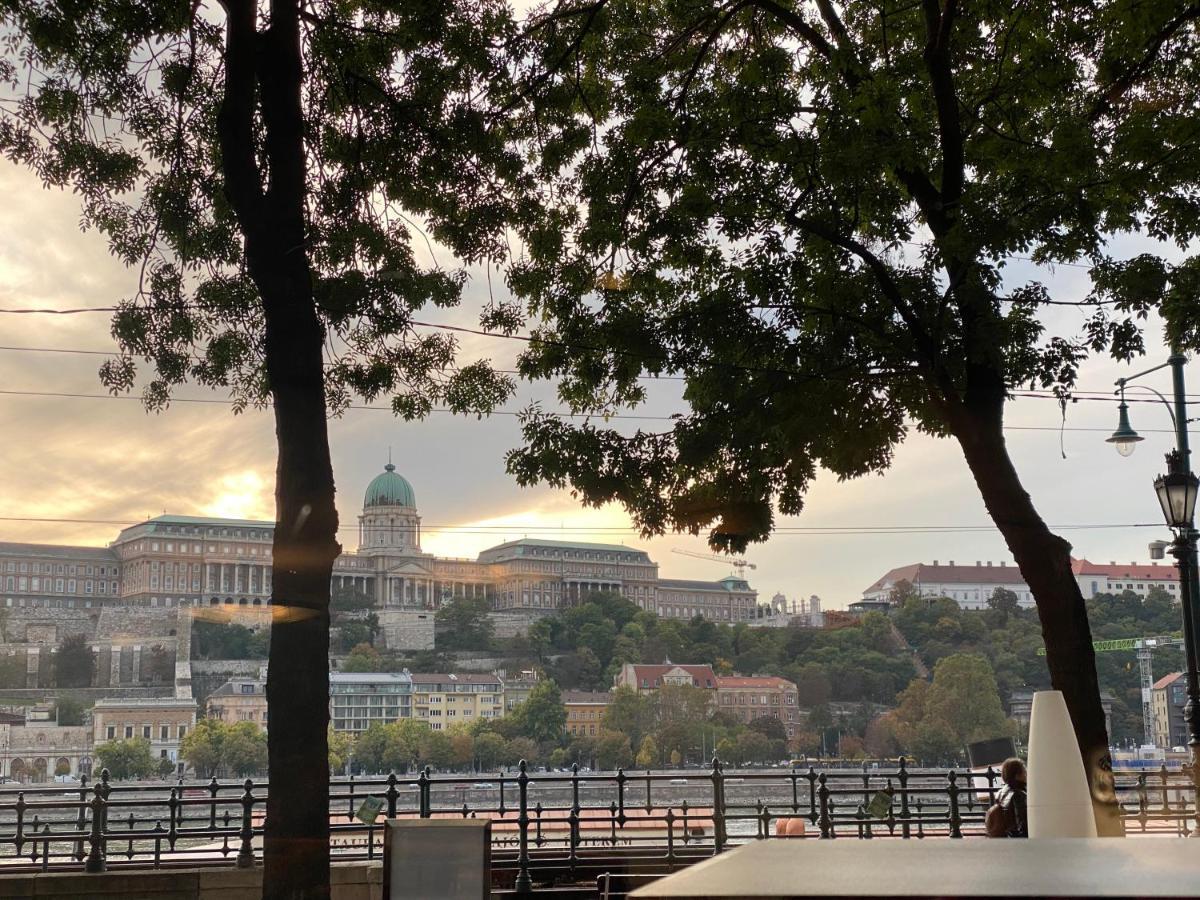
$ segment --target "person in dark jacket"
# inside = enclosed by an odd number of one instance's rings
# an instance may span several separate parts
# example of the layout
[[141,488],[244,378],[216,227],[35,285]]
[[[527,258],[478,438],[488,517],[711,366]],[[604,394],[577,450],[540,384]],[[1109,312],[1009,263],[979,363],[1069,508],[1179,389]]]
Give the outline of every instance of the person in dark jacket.
[[1027,774],[1025,766],[1020,759],[1010,758],[1001,765],[1001,778],[1005,785],[998,791],[996,801],[1003,811],[1005,824],[1008,837],[1028,838],[1027,799]]

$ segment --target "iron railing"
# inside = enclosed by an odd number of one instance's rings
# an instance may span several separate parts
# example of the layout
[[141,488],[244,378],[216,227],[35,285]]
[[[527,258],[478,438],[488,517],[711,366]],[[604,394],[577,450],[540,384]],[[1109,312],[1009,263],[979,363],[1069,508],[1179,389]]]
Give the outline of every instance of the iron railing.
[[[435,775],[427,768],[415,774],[333,780],[329,785],[331,850],[336,861],[379,859],[382,851],[382,818],[490,818],[494,856],[512,867],[518,891],[527,890],[543,871],[577,873],[588,854],[621,852],[659,860],[666,871],[745,841],[774,837],[779,819],[803,819],[805,838],[965,838],[984,834],[984,817],[1000,785],[998,773],[912,769],[904,759],[883,768],[728,770],[714,759],[711,769],[664,772],[531,772],[523,761],[513,774]],[[251,780],[161,783],[112,783],[106,770],[95,784],[32,786],[0,789],[0,872],[221,865],[252,866],[259,861],[268,784]],[[1162,768],[1159,772],[1117,773],[1118,795],[1128,832],[1188,834],[1196,823],[1195,790],[1189,776]],[[380,800],[379,820],[360,821],[356,816],[368,796]]]

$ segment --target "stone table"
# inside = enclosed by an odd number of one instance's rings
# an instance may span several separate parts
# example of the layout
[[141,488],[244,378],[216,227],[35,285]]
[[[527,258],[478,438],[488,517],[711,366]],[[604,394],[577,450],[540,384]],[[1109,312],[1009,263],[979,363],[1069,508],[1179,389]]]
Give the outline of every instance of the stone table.
[[803,897],[908,898],[963,897],[1200,897],[1200,843],[1182,839],[1139,840],[1105,839],[978,840],[763,840],[747,844],[642,887],[629,895],[638,900],[714,900],[737,897],[746,900],[778,900]]

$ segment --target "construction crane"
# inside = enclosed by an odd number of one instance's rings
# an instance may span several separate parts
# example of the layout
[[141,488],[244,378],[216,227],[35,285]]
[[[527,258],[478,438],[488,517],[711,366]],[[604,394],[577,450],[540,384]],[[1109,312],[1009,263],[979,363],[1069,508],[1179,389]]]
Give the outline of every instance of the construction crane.
[[[1166,647],[1182,647],[1184,643],[1182,638],[1170,636],[1158,636],[1154,637],[1105,640],[1092,642],[1096,653],[1134,650],[1138,658],[1145,744],[1154,745],[1152,698],[1152,693],[1154,682],[1152,658],[1154,650]],[[1044,647],[1038,650],[1039,657],[1047,654]]]
[[727,564],[732,566],[738,578],[745,579],[745,569],[756,570],[756,565],[744,559],[710,554],[705,554],[677,548],[673,548],[671,552],[697,559]]

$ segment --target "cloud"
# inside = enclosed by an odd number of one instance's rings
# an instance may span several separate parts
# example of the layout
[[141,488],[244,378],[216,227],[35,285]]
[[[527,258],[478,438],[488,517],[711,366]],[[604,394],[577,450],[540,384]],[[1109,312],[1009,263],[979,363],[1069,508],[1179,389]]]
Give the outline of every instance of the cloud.
[[[178,403],[162,414],[148,415],[136,401],[0,396],[0,495],[6,516],[106,520],[102,523],[0,522],[0,539],[105,545],[124,523],[164,512],[271,517],[275,454],[273,417],[261,410],[234,417],[227,407]],[[729,567],[671,554],[672,547],[705,552],[704,538],[678,535],[643,541],[619,508],[582,509],[568,494],[543,487],[520,489],[504,472],[504,453],[521,441],[517,421],[510,415],[477,420],[437,415],[422,423],[404,423],[384,411],[351,411],[329,424],[343,545],[354,547],[363,490],[391,453],[413,485],[427,525],[475,525],[449,532],[428,528],[424,545],[440,554],[471,557],[484,547],[528,532],[582,538],[645,547],[668,577],[720,578]],[[862,530],[841,535],[781,534],[746,554],[759,567],[749,575],[765,598],[779,589],[792,598],[818,593],[832,606],[843,606],[888,568],[918,560],[1011,558],[997,532],[870,534],[870,528],[886,525],[980,525],[989,521],[956,444],[914,434],[899,448],[888,474],[841,483],[824,472],[816,479],[803,516],[779,524],[857,526]],[[1069,409],[1067,426],[1098,430],[1064,432],[1067,461],[1060,454],[1059,410],[1047,401],[1019,400],[1008,407],[1009,425],[1045,430],[1009,430],[1009,447],[1027,488],[1049,524],[1155,524],[1159,516],[1150,485],[1171,437],[1149,429],[1168,426],[1164,411],[1144,404],[1135,408],[1135,426],[1150,438],[1133,458],[1123,461],[1102,442],[1116,415],[1109,404],[1080,404]],[[102,236],[79,232],[77,197],[43,189],[31,174],[0,162],[0,306],[106,306],[133,294],[137,275],[110,258]],[[0,378],[5,389],[102,394],[96,373],[101,358],[0,351]],[[114,349],[107,315],[0,317],[5,346]],[[1081,554],[1106,559],[1138,559],[1161,528],[1127,528],[1064,532]],[[490,291],[482,272],[475,270],[460,310],[421,312],[430,321],[473,324]],[[1087,287],[1079,269],[1051,272],[1013,265],[1010,282],[1037,277],[1062,296],[1077,300]],[[522,345],[496,338],[461,336],[465,356],[483,355],[509,366]],[[1119,368],[1104,360],[1087,363],[1080,378],[1081,387],[1104,390]],[[660,415],[680,409],[677,389],[655,384],[648,414]],[[534,400],[555,401],[552,385],[522,385],[512,411]],[[1054,311],[1055,331],[1071,334],[1079,327],[1078,311]],[[491,291],[502,293],[502,280],[493,277]],[[200,396],[198,389],[184,388],[180,396]],[[1163,354],[1151,333],[1152,354]]]

